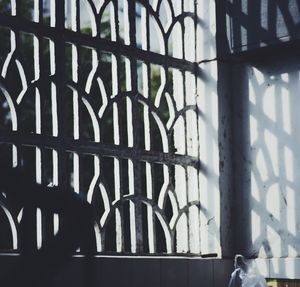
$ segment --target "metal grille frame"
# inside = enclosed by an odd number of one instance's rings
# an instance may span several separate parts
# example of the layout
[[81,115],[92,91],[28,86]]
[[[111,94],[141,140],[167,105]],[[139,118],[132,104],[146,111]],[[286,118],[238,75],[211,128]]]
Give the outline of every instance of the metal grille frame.
[[[0,12],[0,29],[9,31],[10,49],[1,64],[0,90],[1,96],[7,104],[1,108],[7,115],[8,123],[1,128],[0,141],[12,154],[13,164],[17,165],[25,150],[30,148],[35,168],[36,182],[45,184],[44,174],[50,174],[46,181],[81,194],[94,206],[98,216],[97,247],[99,253],[162,254],[200,254],[200,213],[199,176],[200,166],[198,121],[200,116],[197,104],[197,79],[207,77],[196,62],[196,31],[202,23],[199,19],[197,1],[182,1],[161,0],[153,1],[135,0],[121,1],[71,0],[27,1],[32,4],[31,20],[22,15],[22,1],[10,0],[10,15]],[[37,211],[33,219],[33,237],[38,248],[46,238],[59,230],[59,217]],[[1,206],[10,222],[11,232],[11,250],[18,250],[18,227],[21,215],[10,209],[6,198],[2,195]],[[26,109],[26,99],[32,102],[34,126],[30,129],[22,129],[22,109]],[[30,39],[33,59],[24,59],[22,52],[25,37]],[[21,85],[20,89],[13,87],[9,73],[14,73]],[[88,32],[83,30],[83,18],[87,19],[88,14]],[[26,63],[31,63],[33,75],[29,75]],[[42,53],[47,46],[47,57]],[[51,167],[43,167],[49,161]],[[109,80],[102,78],[107,75]]]

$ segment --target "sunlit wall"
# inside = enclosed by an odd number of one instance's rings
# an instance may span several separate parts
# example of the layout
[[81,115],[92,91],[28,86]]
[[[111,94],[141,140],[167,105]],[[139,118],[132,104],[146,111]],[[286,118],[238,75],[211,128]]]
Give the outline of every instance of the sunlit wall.
[[[299,172],[300,162],[299,146],[300,142],[300,116],[299,112],[300,100],[299,94],[300,80],[299,63],[294,60],[289,60],[282,63],[267,65],[262,68],[251,68],[249,74],[249,114],[251,149],[251,217],[252,251],[260,257],[276,258],[281,257],[298,257],[300,252],[299,228],[300,222],[300,213],[299,208],[300,196],[299,192],[300,184],[300,176]],[[291,272],[291,268],[286,265],[276,267],[287,271]]]

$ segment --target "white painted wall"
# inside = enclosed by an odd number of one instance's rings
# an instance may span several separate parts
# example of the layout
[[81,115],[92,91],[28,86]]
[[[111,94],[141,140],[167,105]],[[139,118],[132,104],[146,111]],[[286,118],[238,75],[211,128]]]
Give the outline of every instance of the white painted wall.
[[[299,57],[295,56],[297,48],[295,39],[299,39],[299,1],[257,1],[244,0],[240,1],[227,1],[226,12],[227,30],[220,25],[220,32],[225,34],[220,50],[228,49],[222,55],[227,61],[229,76],[219,74],[219,81],[227,77],[227,89],[224,93],[231,93],[231,108],[222,108],[223,114],[232,113],[231,125],[226,131],[232,132],[232,170],[233,202],[230,222],[234,225],[234,232],[232,253],[241,252],[248,256],[258,257],[257,263],[259,269],[266,277],[279,278],[300,278],[298,258],[300,254],[300,211],[298,207],[300,202],[300,153],[298,152],[300,144],[300,62]],[[220,144],[225,141],[222,137]]]
[[255,62],[246,61],[242,64],[236,64],[232,66],[231,83],[233,114],[232,122],[233,134],[232,146],[233,168],[234,204],[232,209],[234,230],[234,245],[232,252],[242,253],[249,257],[257,257],[258,270],[266,277],[273,278],[300,278],[299,262],[298,258],[300,253],[300,211],[299,207],[300,197],[300,155],[299,151],[300,141],[300,115],[299,111],[300,103],[300,60],[291,55],[279,58],[275,57],[264,62],[260,61]]
[[300,250],[299,230],[300,220],[300,209],[298,209],[300,198],[299,190],[300,186],[300,155],[299,151],[300,137],[300,115],[299,111],[300,103],[299,90],[300,86],[299,71],[297,67],[290,69],[290,62],[284,63],[285,68],[272,66],[262,70],[253,67],[250,72],[249,83],[250,126],[251,140],[251,157],[252,161],[251,176],[251,203],[252,241],[260,256],[275,257],[292,257],[299,256]]

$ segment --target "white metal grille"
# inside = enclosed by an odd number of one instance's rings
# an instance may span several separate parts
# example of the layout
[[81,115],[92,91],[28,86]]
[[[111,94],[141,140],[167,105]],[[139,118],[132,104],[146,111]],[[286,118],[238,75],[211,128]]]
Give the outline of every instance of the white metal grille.
[[[2,1],[0,20],[1,54],[0,64],[1,128],[0,134],[1,152],[12,152],[15,165],[21,157],[32,161],[38,183],[58,185],[82,194],[94,207],[98,215],[97,246],[99,252],[138,253],[200,253],[199,136],[198,132],[197,79],[202,72],[196,62],[196,31],[201,23],[197,15],[197,2],[190,0],[74,0],[22,1]],[[38,246],[59,229],[59,217],[37,211],[32,235]],[[7,199],[3,195],[2,206],[10,223],[11,239],[9,248],[18,249],[17,235],[19,210],[10,207]]]

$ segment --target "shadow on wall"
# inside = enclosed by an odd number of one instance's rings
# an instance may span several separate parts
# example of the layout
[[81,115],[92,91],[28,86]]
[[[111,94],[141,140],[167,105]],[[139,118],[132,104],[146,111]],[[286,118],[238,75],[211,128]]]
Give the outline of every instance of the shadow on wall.
[[[276,48],[278,43],[289,42],[289,47],[295,47],[292,41],[299,38],[300,8],[300,1],[252,0],[228,1],[227,12],[230,19],[230,35],[231,47],[234,52],[240,52],[249,51],[254,48],[268,47],[268,54],[263,60],[258,48],[252,55],[256,61],[253,66],[241,66],[236,69],[233,86],[235,121],[234,125],[235,141],[234,156],[236,172],[235,184],[239,215],[237,232],[241,234],[244,241],[239,248],[249,256],[268,258],[285,257],[294,258],[299,256],[300,250],[299,231],[300,219],[298,207],[300,202],[300,196],[298,191],[300,187],[300,177],[298,173],[300,165],[300,156],[298,151],[300,142],[299,130],[300,116],[299,112],[300,100],[300,61],[289,53],[284,46],[281,52],[286,51],[285,55],[279,54]],[[270,271],[273,275],[284,274],[293,277],[297,271],[293,264],[280,263],[271,260]],[[236,71],[242,67],[243,75]]]
[[297,172],[300,166],[300,156],[298,150],[300,141],[299,132],[299,122],[300,118],[298,108],[300,104],[299,91],[300,63],[290,60],[277,66],[273,64],[261,69],[251,68],[249,75],[249,113],[251,148],[251,222],[253,251],[261,257],[297,257],[300,251],[299,232],[297,227],[300,223],[298,206],[300,201],[298,191],[300,184],[300,178]]
[[244,51],[253,48],[258,48],[267,46],[271,44],[277,44],[290,41],[291,40],[299,39],[300,25],[300,0],[290,0],[286,1],[276,0],[228,0],[227,11],[230,21],[230,34],[231,48],[236,52]]

